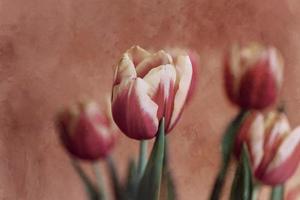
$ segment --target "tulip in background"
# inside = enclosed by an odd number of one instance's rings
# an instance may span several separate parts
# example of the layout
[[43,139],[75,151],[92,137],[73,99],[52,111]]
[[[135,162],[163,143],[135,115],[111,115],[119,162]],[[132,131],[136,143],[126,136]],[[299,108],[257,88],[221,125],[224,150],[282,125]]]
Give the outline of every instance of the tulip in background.
[[[56,123],[62,144],[71,155],[72,163],[75,169],[81,178],[86,187],[87,192],[90,200],[105,200],[106,198],[100,173],[99,168],[96,164],[96,160],[109,158],[109,155],[114,145],[116,136],[118,130],[114,124],[109,113],[101,110],[95,102],[91,101],[89,102],[79,103],[62,111],[57,117]],[[93,162],[94,164],[94,171],[97,178],[98,187],[94,185],[93,181],[88,177],[77,161],[77,159]],[[110,162],[111,166],[114,163]]]
[[280,54],[276,48],[269,46],[264,46],[253,43],[247,46],[241,47],[238,45],[234,45],[230,52],[225,57],[225,71],[224,75],[225,79],[225,87],[227,95],[232,102],[244,109],[263,109],[273,104],[277,97],[282,84],[283,74],[283,60]]
[[97,104],[94,102],[88,102],[84,103],[80,103],[69,108],[60,113],[58,117],[57,123],[59,130],[61,140],[68,151],[74,156],[80,159],[91,160],[103,159],[107,157],[111,150],[114,144],[117,130],[110,117],[106,113],[101,111]]
[[[235,148],[235,144],[236,138],[241,137],[239,131],[244,121],[252,110],[262,110],[274,104],[278,96],[282,84],[283,74],[283,60],[278,50],[271,46],[265,46],[256,43],[252,43],[246,46],[234,45],[225,57],[224,66],[224,87],[229,100],[240,108],[240,111],[236,118],[229,124],[224,134],[222,141],[222,163],[214,184],[210,197],[211,200],[218,200],[221,196],[232,154]],[[256,199],[255,194],[255,188],[251,166],[252,157],[249,158],[249,150],[244,141],[239,144],[238,156],[240,155],[232,187],[230,198],[231,200],[250,199]],[[273,187],[272,200],[283,198],[283,187]],[[253,148],[257,146],[256,142],[262,142],[255,140]],[[263,174],[259,174],[260,178],[265,178]],[[265,168],[265,160],[261,166]],[[262,172],[262,167],[259,171]]]
[[243,142],[245,143],[249,152],[252,170],[255,178],[264,184],[274,186],[285,183],[294,173],[300,160],[300,127],[293,130],[290,129],[289,123],[285,114],[281,112],[270,112],[265,117],[259,112],[252,112],[247,117],[241,126],[236,141],[236,153],[239,155],[241,151]]

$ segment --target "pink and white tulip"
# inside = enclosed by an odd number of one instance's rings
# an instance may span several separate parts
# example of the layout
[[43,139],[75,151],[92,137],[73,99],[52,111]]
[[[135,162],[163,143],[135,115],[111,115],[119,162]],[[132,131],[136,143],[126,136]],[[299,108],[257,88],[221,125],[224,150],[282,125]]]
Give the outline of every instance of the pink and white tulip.
[[93,161],[98,159],[105,158],[111,151],[115,141],[115,134],[117,130],[110,117],[108,113],[102,112],[98,106],[95,102],[90,102],[86,103],[81,103],[67,109],[61,113],[58,117],[57,121],[57,125],[59,130],[60,136],[62,142],[65,147],[72,155],[81,159],[89,160]]
[[116,69],[113,87],[112,98],[112,112],[114,120],[118,126],[128,137],[139,140],[152,138],[156,136],[159,122],[164,116],[165,120],[165,131],[168,132],[175,126],[182,112],[184,106],[189,95],[190,88],[192,84],[193,70],[191,60],[188,54],[184,52],[174,54],[170,54],[165,51],[161,50],[155,53],[151,53],[138,46],[134,46],[124,53]]
[[248,46],[240,48],[238,45],[234,46],[225,58],[225,71],[224,75],[225,79],[225,87],[227,95],[232,102],[245,109],[262,109],[269,106],[275,102],[282,84],[283,74],[283,60],[279,52],[273,47],[267,47],[257,44],[251,44]]
[[242,144],[245,143],[249,151],[253,173],[256,178],[265,184],[274,186],[275,185],[283,183],[293,175],[300,161],[300,127],[293,130],[290,129],[289,123],[285,114],[280,112],[271,112],[265,117],[259,112],[254,111],[246,118],[239,131],[236,141],[236,154],[239,156]]

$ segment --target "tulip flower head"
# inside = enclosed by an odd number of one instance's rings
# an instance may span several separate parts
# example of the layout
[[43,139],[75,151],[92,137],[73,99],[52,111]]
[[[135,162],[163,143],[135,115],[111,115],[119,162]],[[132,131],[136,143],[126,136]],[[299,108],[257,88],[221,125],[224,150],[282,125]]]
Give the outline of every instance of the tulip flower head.
[[109,154],[114,144],[115,138],[115,134],[116,130],[111,119],[110,118],[107,113],[101,111],[98,106],[95,102],[89,102],[87,103],[81,103],[74,106],[62,112],[59,116],[57,122],[62,143],[65,147],[72,155],[81,159],[90,160],[95,160],[99,159],[104,158]]
[[155,53],[151,53],[138,46],[134,46],[126,51],[117,66],[113,85],[112,100],[112,112],[114,120],[118,126],[128,137],[139,140],[152,138],[156,136],[159,122],[164,116],[165,120],[165,131],[168,132],[175,126],[180,116],[187,99],[192,83],[193,70],[191,61],[189,55],[184,52],[172,56],[172,55],[162,50]]
[[275,185],[283,183],[292,176],[296,169],[300,160],[300,127],[293,130],[290,129],[290,125],[285,114],[281,112],[270,112],[264,117],[259,111],[254,111],[246,118],[239,131],[236,141],[236,154],[239,156],[242,144],[245,143],[250,155],[251,164],[254,176],[259,180],[265,184],[274,186]]
[[269,106],[275,102],[282,84],[283,74],[283,60],[279,52],[273,47],[267,47],[257,44],[252,44],[245,47],[233,46],[230,52],[225,59],[225,71],[224,75],[225,79],[225,87],[227,95],[232,102],[244,109],[263,109]]

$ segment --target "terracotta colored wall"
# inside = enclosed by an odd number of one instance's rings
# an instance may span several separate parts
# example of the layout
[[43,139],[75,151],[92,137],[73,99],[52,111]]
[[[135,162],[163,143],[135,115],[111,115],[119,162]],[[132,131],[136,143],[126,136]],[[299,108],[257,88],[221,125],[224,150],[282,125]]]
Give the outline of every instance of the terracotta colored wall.
[[[201,54],[202,64],[197,93],[192,103],[186,110],[179,124],[170,136],[172,152],[177,153],[171,157],[178,184],[181,200],[206,199],[218,166],[219,152],[219,141],[222,130],[237,111],[225,99],[222,86],[221,59],[223,48],[233,40],[256,40],[274,44],[282,51],[286,61],[286,70],[284,88],[281,98],[286,101],[288,113],[293,125],[300,124],[300,90],[299,86],[300,62],[300,2],[296,0],[251,0],[158,0],[154,1],[140,0],[116,0],[112,1],[98,0],[0,0],[0,161],[0,200],[25,200],[84,199],[84,192],[77,176],[72,169],[68,159],[60,145],[53,127],[53,117],[59,108],[84,97],[96,98],[99,102],[103,102],[103,95],[109,92],[112,79],[112,69],[122,52],[135,43],[147,48],[158,49],[162,47],[176,45],[193,48]],[[122,170],[124,170],[124,159],[130,156],[137,148],[136,143],[122,136],[120,143],[114,154],[117,158],[122,158]]]

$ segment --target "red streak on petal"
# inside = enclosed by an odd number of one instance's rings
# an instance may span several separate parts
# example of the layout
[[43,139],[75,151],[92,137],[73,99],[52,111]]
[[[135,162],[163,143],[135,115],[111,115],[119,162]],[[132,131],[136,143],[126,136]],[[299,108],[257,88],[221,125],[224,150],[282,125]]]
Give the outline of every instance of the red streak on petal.
[[274,169],[267,173],[266,173],[256,177],[261,180],[265,183],[271,185],[275,185],[280,184],[284,182],[293,175],[297,168],[300,160],[300,144],[298,144],[296,148],[292,154],[278,167]]
[[[121,131],[125,133],[128,137],[139,140],[145,139],[149,139],[155,137],[158,127],[158,120],[156,116],[157,108],[156,104],[148,97],[146,91],[140,91],[138,87],[142,80],[140,79],[136,79],[131,81],[124,86],[120,86],[120,90],[112,104],[112,112],[115,123],[117,124]],[[150,109],[151,113],[147,112],[144,108]]]

